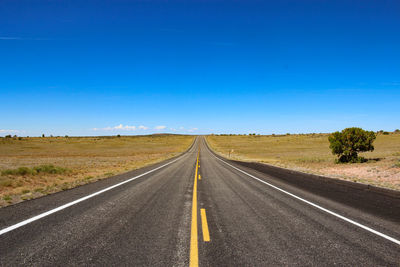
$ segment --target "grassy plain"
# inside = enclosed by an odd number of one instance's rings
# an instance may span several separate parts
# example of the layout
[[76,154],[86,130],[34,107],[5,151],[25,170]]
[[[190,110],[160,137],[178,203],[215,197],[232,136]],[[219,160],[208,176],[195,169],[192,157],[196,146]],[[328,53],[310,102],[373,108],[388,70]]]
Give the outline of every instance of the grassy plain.
[[10,204],[70,188],[148,165],[170,158],[186,150],[194,140],[194,136],[170,135],[152,135],[147,136],[97,137],[50,137],[42,138],[38,137],[30,138],[0,138],[0,207]]
[[208,136],[207,140],[209,144],[215,151],[224,156],[239,160],[246,161],[256,161],[305,172],[319,174],[346,180],[354,181],[393,189],[400,190],[400,134],[378,135],[374,143],[375,149],[373,152],[360,153],[360,155],[369,160],[365,163],[349,164],[334,164],[336,156],[332,155],[329,147],[328,134],[310,134],[308,135],[260,136]]

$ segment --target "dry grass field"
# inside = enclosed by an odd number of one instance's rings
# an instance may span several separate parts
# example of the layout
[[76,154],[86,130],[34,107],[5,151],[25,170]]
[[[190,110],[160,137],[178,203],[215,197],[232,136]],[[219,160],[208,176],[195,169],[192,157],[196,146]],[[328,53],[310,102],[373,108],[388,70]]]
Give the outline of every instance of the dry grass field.
[[369,160],[365,163],[349,164],[334,164],[336,157],[331,154],[327,134],[311,134],[306,135],[265,136],[208,136],[207,140],[210,146],[217,152],[225,157],[229,157],[229,153],[233,148],[233,152],[230,155],[232,159],[261,162],[310,173],[320,174],[332,177],[364,183],[393,189],[400,190],[400,134],[395,134],[385,135],[379,134],[374,143],[375,151],[359,154]]
[[186,150],[194,140],[194,136],[168,135],[153,135],[151,136],[94,137],[50,137],[42,138],[38,137],[30,138],[0,138],[0,207],[10,204],[70,188],[148,165],[170,158]]

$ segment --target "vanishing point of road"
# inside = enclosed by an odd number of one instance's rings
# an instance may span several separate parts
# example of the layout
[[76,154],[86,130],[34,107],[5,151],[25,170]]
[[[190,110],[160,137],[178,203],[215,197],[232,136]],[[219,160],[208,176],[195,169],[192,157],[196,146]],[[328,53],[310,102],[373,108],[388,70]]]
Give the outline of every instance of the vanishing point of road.
[[204,137],[197,137],[190,149],[178,157],[144,168],[69,190],[0,209],[0,266],[26,265],[31,266],[89,265],[104,266],[277,266],[299,265],[400,266],[400,198],[349,186],[318,180],[301,173],[270,167],[260,167],[228,160],[216,155],[208,148]]

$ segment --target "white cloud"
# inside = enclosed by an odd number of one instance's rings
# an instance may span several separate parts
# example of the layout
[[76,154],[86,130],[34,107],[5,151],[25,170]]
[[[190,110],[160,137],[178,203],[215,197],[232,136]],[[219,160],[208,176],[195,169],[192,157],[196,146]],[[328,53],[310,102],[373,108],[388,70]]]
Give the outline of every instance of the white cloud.
[[198,128],[192,128],[187,131],[189,132],[194,132],[198,130]]
[[[149,127],[142,125],[138,126],[134,126],[119,124],[119,125],[112,127],[96,128],[92,128],[93,131],[133,131],[140,130],[145,131],[149,129]],[[155,130],[159,131],[167,129],[167,126],[161,125],[159,126],[155,126],[154,129]],[[176,129],[174,128],[170,128],[171,131],[176,131]]]
[[19,131],[18,130],[4,129],[0,129],[0,133],[18,133]]
[[120,124],[121,125],[119,125],[112,127],[98,128],[94,128],[91,130],[98,131],[110,131],[121,130],[132,131],[136,130],[136,126],[132,126]]
[[114,127],[114,129],[119,130],[136,130],[136,126],[132,126],[120,124],[120,125]]

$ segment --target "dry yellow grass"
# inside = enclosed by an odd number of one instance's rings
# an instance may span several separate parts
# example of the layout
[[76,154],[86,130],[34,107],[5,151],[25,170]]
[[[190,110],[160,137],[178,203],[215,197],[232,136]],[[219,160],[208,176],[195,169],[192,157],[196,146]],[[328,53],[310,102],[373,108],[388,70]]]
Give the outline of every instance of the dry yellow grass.
[[216,151],[226,157],[229,157],[229,153],[232,149],[231,158],[239,160],[250,161],[257,161],[306,172],[320,174],[347,180],[355,181],[393,189],[400,190],[400,134],[378,135],[376,141],[374,142],[375,148],[374,152],[361,153],[360,155],[370,160],[366,163],[348,164],[335,164],[334,161],[336,157],[331,154],[327,134],[311,134],[306,135],[266,136],[208,136],[207,140],[210,146]]
[[[10,138],[0,138],[0,207],[13,203],[66,189],[148,165],[173,157],[186,150],[194,140],[194,136],[166,135],[153,135],[148,136],[106,137],[81,137],[25,138],[21,140]],[[21,167],[32,167],[49,164],[68,169],[64,172],[53,174],[49,173],[27,174],[23,175],[11,174],[6,174],[5,170],[14,169]]]

